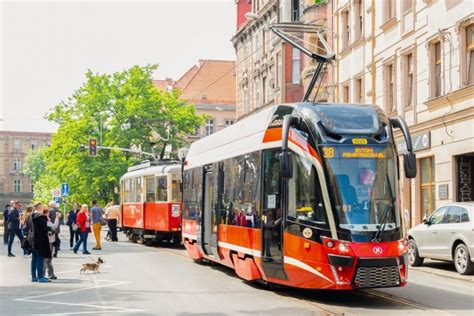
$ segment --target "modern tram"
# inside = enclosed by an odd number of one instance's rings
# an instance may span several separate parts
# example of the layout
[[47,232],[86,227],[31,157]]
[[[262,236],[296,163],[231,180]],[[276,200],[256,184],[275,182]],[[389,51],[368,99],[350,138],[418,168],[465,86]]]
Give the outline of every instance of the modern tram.
[[[377,106],[366,105],[302,102],[268,107],[239,121],[235,124],[192,144],[184,162],[183,189],[182,239],[190,257],[197,261],[205,259],[233,268],[238,276],[246,280],[257,280],[300,288],[346,290],[361,288],[396,287],[404,286],[407,281],[407,243],[399,195],[400,170],[404,169],[404,176],[411,178],[416,176],[416,165],[409,131],[403,118],[388,118]],[[398,156],[393,129],[400,129],[407,145],[408,153]]]
[[165,240],[175,243],[181,243],[181,172],[182,164],[174,162],[162,161],[156,162],[146,162],[129,168],[127,173],[120,178],[121,192],[121,226],[123,231],[128,237],[133,242],[161,241]]

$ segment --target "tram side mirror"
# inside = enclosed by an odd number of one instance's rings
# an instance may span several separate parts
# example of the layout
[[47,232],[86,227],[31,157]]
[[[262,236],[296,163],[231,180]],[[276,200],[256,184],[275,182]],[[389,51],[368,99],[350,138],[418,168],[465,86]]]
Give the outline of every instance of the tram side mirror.
[[415,178],[417,173],[416,162],[416,155],[412,152],[408,152],[408,153],[404,155],[404,166],[405,174],[406,178]]
[[280,154],[279,158],[280,164],[280,175],[282,179],[291,179],[292,177],[293,172],[292,165],[291,154],[287,151],[282,151]]

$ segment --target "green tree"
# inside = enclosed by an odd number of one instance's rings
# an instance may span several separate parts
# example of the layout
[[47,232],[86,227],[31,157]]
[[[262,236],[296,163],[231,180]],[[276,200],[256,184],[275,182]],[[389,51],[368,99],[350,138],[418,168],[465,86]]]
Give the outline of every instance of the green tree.
[[140,148],[144,151],[152,152],[151,135],[158,134],[167,139],[169,130],[169,141],[158,141],[158,150],[170,142],[174,150],[185,143],[184,136],[192,132],[203,123],[203,118],[195,113],[194,106],[179,99],[179,91],[175,90],[170,92],[160,91],[153,86],[151,74],[156,70],[156,64],[143,67],[135,66],[127,70],[111,74],[97,74],[90,71],[86,72],[86,81],[71,97],[55,106],[47,115],[48,119],[57,123],[59,128],[53,136],[51,145],[44,153],[45,168],[37,181],[41,192],[51,190],[48,186],[66,182],[70,184],[71,192],[70,200],[88,204],[93,197],[104,202],[111,199],[117,200],[116,189],[119,184],[119,179],[126,171],[127,167],[144,158],[130,153],[107,150],[98,150],[97,157],[89,157],[87,153],[79,150],[81,144],[87,144],[89,138],[96,138],[101,146],[128,148]]

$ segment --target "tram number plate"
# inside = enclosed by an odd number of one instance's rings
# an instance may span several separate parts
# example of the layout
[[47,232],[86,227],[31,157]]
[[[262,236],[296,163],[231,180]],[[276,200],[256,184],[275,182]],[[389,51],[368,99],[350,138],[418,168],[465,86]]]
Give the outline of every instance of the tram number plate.
[[174,205],[172,205],[172,210],[171,215],[174,217],[179,217],[180,215],[180,205],[176,204]]

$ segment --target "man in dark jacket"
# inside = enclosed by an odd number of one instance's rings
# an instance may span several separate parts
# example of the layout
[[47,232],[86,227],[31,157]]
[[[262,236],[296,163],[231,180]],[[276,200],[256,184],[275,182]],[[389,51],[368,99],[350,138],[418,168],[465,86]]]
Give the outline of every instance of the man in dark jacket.
[[8,223],[7,225],[8,217],[8,213],[11,206],[13,202],[12,200],[11,204],[6,204],[3,214],[3,218],[4,236],[4,244],[7,244],[8,242]]
[[32,282],[39,282],[41,283],[50,282],[50,280],[44,276],[44,258],[51,258],[51,251],[49,243],[48,234],[47,218],[44,214],[44,206],[39,202],[34,204],[35,212],[28,217],[27,227],[29,232],[28,237],[30,245],[30,250],[32,251],[31,270]]
[[[61,212],[59,210],[56,206],[56,204],[54,201],[50,201],[48,207],[49,205],[49,217],[52,223],[53,222],[54,224],[57,214]],[[60,230],[60,224],[55,234],[54,250],[53,257],[57,257],[58,252],[60,249],[60,240],[59,236]]]
[[8,214],[8,234],[9,238],[8,243],[8,257],[16,257],[12,252],[12,247],[15,234],[23,245],[23,238],[22,233],[20,229],[20,215],[21,203],[18,201],[14,201],[14,206],[9,209]]

